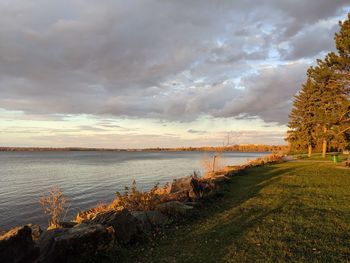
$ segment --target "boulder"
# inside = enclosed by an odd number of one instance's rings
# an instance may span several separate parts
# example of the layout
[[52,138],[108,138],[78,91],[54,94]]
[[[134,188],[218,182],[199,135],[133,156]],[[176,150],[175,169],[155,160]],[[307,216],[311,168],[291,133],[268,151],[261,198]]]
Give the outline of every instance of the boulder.
[[223,169],[218,171],[206,173],[203,178],[206,179],[211,179],[217,177],[223,176],[227,174],[230,171],[229,168],[225,168]]
[[165,196],[163,200],[166,201],[175,201],[186,202],[191,201],[192,198],[191,197],[190,192],[186,191],[177,191],[179,192],[171,193],[170,193]]
[[188,192],[192,191],[191,180],[193,178],[189,177],[183,177],[185,178],[174,179],[171,185],[170,192],[171,193],[182,192],[186,191]]
[[130,213],[143,224],[143,228],[146,232],[150,232],[155,228],[161,226],[163,226],[168,223],[168,217],[160,212],[158,211],[134,211]]
[[44,232],[39,240],[40,252],[41,252],[39,262],[45,263],[49,263],[75,262],[83,258],[93,256],[99,251],[109,248],[113,243],[114,234],[112,230],[99,224],[93,225],[82,224],[72,228],[58,228]]
[[114,210],[98,213],[94,219],[89,222],[89,224],[97,224],[95,223],[101,224],[105,226],[111,226],[115,229],[116,237],[117,241],[122,244],[128,244],[133,242],[137,240],[142,234],[142,223],[131,214],[127,209],[124,209],[120,211],[112,211]]
[[234,177],[232,176],[238,175],[239,171],[240,170],[231,170],[227,172],[227,176],[230,177]]
[[58,223],[58,228],[71,228],[77,225],[79,223],[75,222],[70,222],[62,221]]
[[80,224],[93,219],[96,215],[97,214],[93,209],[89,209],[91,210],[82,211],[77,214],[75,219],[73,220],[76,222]]
[[27,226],[31,228],[31,231],[32,239],[35,241],[39,239],[43,231],[42,230],[40,227],[40,226],[32,224],[28,224]]
[[33,241],[32,234],[32,230],[30,226],[25,225],[25,226],[16,227],[6,232],[0,236],[0,261],[8,263],[17,262],[33,262],[39,255],[39,248],[35,246],[35,242]]
[[201,198],[208,198],[215,195],[217,192],[218,188],[218,184],[213,181],[213,179],[205,179],[201,180],[201,185],[202,189]]
[[191,206],[186,205],[178,201],[170,201],[158,205],[156,208],[156,210],[166,215],[177,217],[185,216],[187,215],[192,211],[193,207]]
[[164,184],[164,187],[160,187],[156,189],[153,193],[157,195],[166,195],[170,193],[171,189],[171,186],[168,182],[165,186]]
[[219,183],[218,184],[230,181],[230,178],[224,175],[218,175],[216,176],[211,178],[211,181],[215,183]]
[[185,202],[184,204],[188,206],[196,207],[200,207],[200,203],[194,202]]
[[171,186],[170,193],[169,195],[168,193],[168,200],[175,200],[184,202],[191,201],[201,198],[203,193],[203,187],[200,179],[196,177],[190,176],[192,177],[186,177],[178,179],[174,179],[174,180]]

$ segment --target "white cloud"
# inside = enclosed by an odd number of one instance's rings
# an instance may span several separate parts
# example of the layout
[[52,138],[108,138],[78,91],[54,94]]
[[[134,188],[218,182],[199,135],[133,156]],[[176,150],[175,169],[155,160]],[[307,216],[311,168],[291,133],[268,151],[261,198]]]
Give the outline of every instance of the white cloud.
[[117,1],[47,0],[27,1],[14,0],[0,2],[0,108],[10,111],[21,111],[36,118],[85,114],[99,118],[106,116],[114,118],[145,118],[184,122],[191,122],[203,116],[222,117],[256,117],[268,122],[285,123],[290,106],[290,98],[298,90],[305,75],[306,61],[319,53],[330,49],[335,28],[331,23],[341,18],[349,4],[347,0],[333,1],[326,0],[294,1],[265,0],[261,1],[159,1],[155,0],[141,1]]

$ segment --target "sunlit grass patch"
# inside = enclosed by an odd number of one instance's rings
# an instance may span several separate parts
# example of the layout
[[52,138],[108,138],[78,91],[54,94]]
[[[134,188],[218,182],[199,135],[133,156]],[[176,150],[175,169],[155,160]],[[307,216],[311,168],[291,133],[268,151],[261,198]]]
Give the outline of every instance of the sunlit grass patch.
[[348,171],[338,169],[331,163],[324,163],[305,161],[300,161],[252,168],[246,171],[240,176],[233,177],[223,197],[207,204],[199,217],[165,231],[165,238],[154,241],[153,245],[145,244],[132,250],[127,251],[121,255],[122,259],[128,262],[229,262],[279,261],[318,262],[345,261],[350,260],[350,175]]

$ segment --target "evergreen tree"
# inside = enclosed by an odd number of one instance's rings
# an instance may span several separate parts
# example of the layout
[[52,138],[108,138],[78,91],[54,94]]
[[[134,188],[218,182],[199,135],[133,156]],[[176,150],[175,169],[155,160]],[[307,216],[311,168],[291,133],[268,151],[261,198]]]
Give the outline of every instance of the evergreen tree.
[[323,60],[317,60],[317,66],[309,68],[308,73],[309,78],[311,79],[315,88],[314,90],[314,94],[317,99],[315,102],[315,121],[316,125],[315,130],[317,130],[317,137],[322,140],[322,156],[325,157],[327,147],[329,142],[335,139],[339,124],[339,118],[343,112],[344,99],[341,85],[337,85],[337,74],[335,74],[328,56]]
[[291,143],[292,147],[304,147],[307,143],[310,156],[312,147],[320,140],[322,141],[322,154],[324,158],[329,144],[337,149],[349,146],[350,130],[350,102],[349,98],[350,90],[350,12],[347,19],[343,22],[339,22],[340,30],[334,37],[337,50],[337,53],[333,52],[329,53],[323,60],[318,59],[316,66],[308,68],[308,81],[303,87],[300,93],[295,97],[294,106],[290,115],[289,130],[287,140]]
[[340,29],[339,33],[335,33],[335,41],[338,54],[332,53],[329,54],[329,58],[332,62],[332,66],[334,71],[337,76],[337,85],[341,87],[341,92],[344,98],[343,107],[342,113],[339,119],[339,130],[337,134],[341,136],[349,145],[350,129],[350,70],[350,12],[348,15],[348,19],[343,22],[339,22]]
[[331,68],[334,76],[334,80],[330,86],[337,94],[335,95],[337,115],[334,120],[334,134],[333,139],[335,142],[344,146],[349,146],[350,126],[350,12],[346,21],[339,23],[340,28],[339,33],[336,33],[334,37],[337,51],[337,53],[332,52],[327,55],[326,60]]
[[296,150],[303,150],[308,148],[308,154],[311,158],[312,149],[315,145],[316,141],[315,134],[316,123],[315,122],[315,104],[317,100],[315,96],[314,88],[315,88],[311,80],[309,78],[302,87],[302,88],[298,95],[295,96],[292,110],[289,116],[290,120],[288,124],[289,129],[287,139],[290,143],[292,148]]

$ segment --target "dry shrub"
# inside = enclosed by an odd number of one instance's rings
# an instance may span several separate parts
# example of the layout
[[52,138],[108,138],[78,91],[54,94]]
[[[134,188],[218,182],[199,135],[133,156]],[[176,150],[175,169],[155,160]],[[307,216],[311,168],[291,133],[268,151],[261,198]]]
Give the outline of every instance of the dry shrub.
[[100,202],[97,206],[93,208],[93,211],[96,213],[98,213],[106,210],[108,206],[104,203]]
[[109,209],[118,210],[124,208],[126,208],[131,211],[136,211],[141,210],[143,211],[154,210],[157,205],[163,202],[165,193],[169,192],[168,191],[168,185],[166,185],[162,188],[159,187],[159,184],[157,184],[149,191],[142,192],[137,189],[136,181],[133,181],[131,188],[125,187],[124,193],[116,192],[116,199],[112,201],[112,202],[108,207]]
[[68,201],[61,190],[57,187],[54,187],[49,190],[47,194],[40,197],[39,202],[42,207],[44,211],[44,213],[49,215],[48,229],[51,229],[56,228],[59,226],[59,222],[63,220],[64,216],[65,217],[68,210]]
[[277,154],[273,153],[254,160],[248,162],[249,165],[255,166],[262,165],[270,163],[274,163],[282,161],[282,159],[284,155],[280,154]]
[[274,162],[278,162],[282,161],[282,160],[284,156],[283,154],[273,153],[274,154],[270,154],[263,157],[263,160],[268,163]]
[[203,157],[201,161],[202,166],[204,170],[204,174],[206,175],[219,170],[223,169],[223,158],[221,154],[219,153],[214,153],[213,157],[207,154],[203,155]]
[[108,210],[108,206],[107,205],[103,203],[99,203],[98,205],[92,208],[78,213],[75,218],[74,221],[78,223],[81,223],[87,220],[92,220],[98,213],[103,212]]

